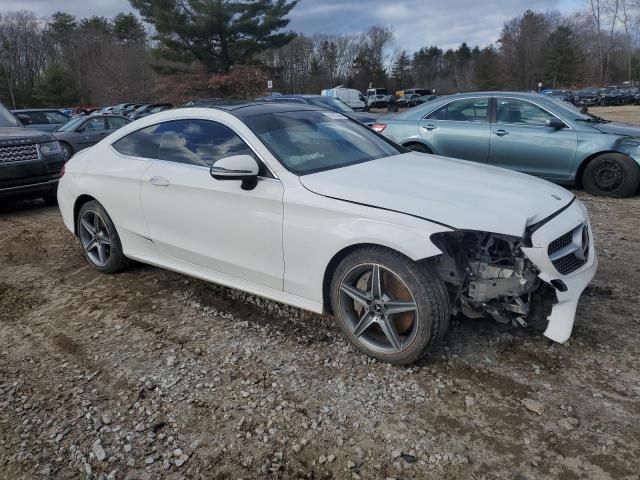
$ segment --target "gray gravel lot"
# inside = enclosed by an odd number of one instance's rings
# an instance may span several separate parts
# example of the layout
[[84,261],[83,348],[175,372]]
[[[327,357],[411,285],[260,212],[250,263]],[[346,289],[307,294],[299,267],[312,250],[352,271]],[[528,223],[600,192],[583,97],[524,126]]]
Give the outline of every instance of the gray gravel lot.
[[435,352],[413,368],[390,367],[361,356],[343,340],[332,320],[152,267],[137,265],[118,275],[101,275],[87,268],[78,243],[63,226],[57,210],[32,201],[0,206],[0,478],[231,479],[285,478],[332,479],[423,478],[472,479],[638,479],[640,467],[640,197],[620,200],[597,198],[579,192],[592,216],[600,262],[599,274],[580,302],[574,334],[569,343],[560,346],[533,332],[501,327],[489,321],[453,320],[451,331]]

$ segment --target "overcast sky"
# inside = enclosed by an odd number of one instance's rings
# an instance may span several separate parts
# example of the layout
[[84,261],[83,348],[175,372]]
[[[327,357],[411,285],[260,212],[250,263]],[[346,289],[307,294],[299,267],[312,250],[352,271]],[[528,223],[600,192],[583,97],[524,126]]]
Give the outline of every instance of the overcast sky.
[[[395,34],[395,48],[413,51],[422,46],[436,44],[443,48],[454,47],[465,41],[471,45],[485,46],[495,42],[504,21],[529,9],[541,11],[557,10],[572,11],[585,4],[582,0],[359,0],[302,0],[291,12],[290,28],[309,34],[318,33],[348,33],[360,31],[373,24],[391,26]],[[27,9],[35,11],[39,15],[48,15],[58,10],[69,12],[79,17],[97,15],[110,17],[121,11],[134,11],[127,0],[0,0],[0,13],[12,10]]]

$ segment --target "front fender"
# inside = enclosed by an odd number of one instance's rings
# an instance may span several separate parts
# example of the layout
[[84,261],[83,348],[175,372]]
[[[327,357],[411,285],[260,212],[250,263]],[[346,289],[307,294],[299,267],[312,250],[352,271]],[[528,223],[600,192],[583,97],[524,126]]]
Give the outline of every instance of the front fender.
[[624,154],[628,156],[633,159],[640,168],[640,138],[626,137],[621,137],[615,142],[614,147],[614,151]]
[[345,249],[357,245],[379,245],[395,250],[414,260],[418,260],[435,256],[442,253],[429,239],[433,233],[451,230],[446,227],[421,219],[404,214],[320,196],[303,189],[285,192],[283,235],[285,272],[283,285],[285,292],[297,295],[323,304],[323,282],[326,270],[335,256]]

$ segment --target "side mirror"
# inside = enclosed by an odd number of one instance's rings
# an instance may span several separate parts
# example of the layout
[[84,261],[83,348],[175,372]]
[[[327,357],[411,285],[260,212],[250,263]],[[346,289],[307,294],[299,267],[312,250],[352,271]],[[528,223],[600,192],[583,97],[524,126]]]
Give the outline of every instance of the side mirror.
[[258,162],[251,155],[234,155],[236,156],[225,157],[214,162],[210,169],[210,175],[217,180],[241,180],[241,188],[245,190],[251,190],[256,188],[259,170]]
[[554,129],[557,130],[564,128],[566,126],[564,122],[559,119],[554,117],[550,119],[546,120],[545,124],[549,127]]
[[20,113],[19,112],[16,116],[24,126],[27,126],[32,124],[33,123],[31,119],[28,115]]

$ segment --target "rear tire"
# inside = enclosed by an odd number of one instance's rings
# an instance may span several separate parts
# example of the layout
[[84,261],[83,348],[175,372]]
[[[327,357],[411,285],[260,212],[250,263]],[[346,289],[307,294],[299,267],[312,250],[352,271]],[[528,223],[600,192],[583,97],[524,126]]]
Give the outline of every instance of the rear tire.
[[355,251],[345,257],[336,268],[331,283],[331,304],[337,324],[351,343],[364,354],[390,364],[401,365],[414,363],[427,353],[444,336],[449,324],[449,298],[444,284],[430,266],[417,263],[397,252],[383,247],[367,247]]
[[119,236],[112,221],[106,211],[99,202],[93,200],[86,203],[81,207],[76,220],[76,228],[87,262],[98,271],[105,273],[115,273],[123,270],[131,262],[124,254]]
[[428,154],[432,154],[433,152],[426,146],[422,144],[418,143],[412,143],[407,145],[406,144],[406,148],[410,150],[422,153]]
[[583,172],[582,181],[586,191],[595,195],[615,197],[620,198],[630,196],[636,192],[640,183],[640,168],[634,160],[624,154],[614,153],[606,153],[596,157],[589,162]]

